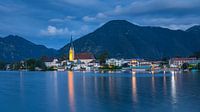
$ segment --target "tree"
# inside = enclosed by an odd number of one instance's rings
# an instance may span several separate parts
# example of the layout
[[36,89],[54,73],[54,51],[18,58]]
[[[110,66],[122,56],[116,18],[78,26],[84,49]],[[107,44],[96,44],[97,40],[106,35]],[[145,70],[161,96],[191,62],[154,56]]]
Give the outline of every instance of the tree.
[[107,59],[109,54],[107,53],[109,52],[102,52],[104,53],[100,54],[99,59],[98,57],[100,64],[100,65],[104,65],[106,63],[106,59]]
[[34,71],[36,66],[36,60],[34,59],[29,59],[26,61],[28,69],[32,71]]
[[59,58],[62,60],[67,60],[67,57],[69,57],[65,54],[64,54]]
[[200,58],[200,51],[199,52],[195,52],[189,57],[193,57]]
[[181,68],[184,70],[188,69],[189,68],[189,64],[188,63],[184,63]]
[[197,69],[200,70],[200,63],[197,64]]
[[42,60],[30,59],[26,61],[27,66],[29,70],[34,71],[36,67],[38,67],[43,70],[46,70],[48,68],[46,66]]
[[43,70],[47,70],[47,68],[45,64],[42,60],[36,60],[35,68],[36,67],[38,67]]
[[6,65],[3,61],[0,61],[0,70],[4,70],[5,69]]

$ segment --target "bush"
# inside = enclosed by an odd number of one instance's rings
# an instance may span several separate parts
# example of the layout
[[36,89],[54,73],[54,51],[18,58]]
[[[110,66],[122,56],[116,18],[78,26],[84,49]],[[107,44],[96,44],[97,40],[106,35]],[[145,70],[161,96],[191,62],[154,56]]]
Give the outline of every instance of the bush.
[[181,68],[184,70],[188,69],[189,68],[189,64],[188,63],[184,63]]
[[4,70],[6,67],[6,63],[5,63],[2,61],[0,61],[0,70]]
[[197,64],[197,69],[200,70],[200,63]]

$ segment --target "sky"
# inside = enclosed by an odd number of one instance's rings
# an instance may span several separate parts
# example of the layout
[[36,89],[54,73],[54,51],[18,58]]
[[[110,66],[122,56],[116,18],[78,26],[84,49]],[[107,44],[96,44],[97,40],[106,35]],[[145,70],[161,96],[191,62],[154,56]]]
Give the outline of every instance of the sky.
[[75,40],[76,39],[93,31],[107,22],[111,20],[121,19],[126,20],[135,24],[143,26],[159,26],[168,28],[176,30],[176,29],[180,29],[184,30],[194,25],[200,24],[200,0],[0,0],[0,37],[4,37],[8,35],[18,35],[37,44],[41,44],[51,48],[59,49],[69,42],[71,34]]

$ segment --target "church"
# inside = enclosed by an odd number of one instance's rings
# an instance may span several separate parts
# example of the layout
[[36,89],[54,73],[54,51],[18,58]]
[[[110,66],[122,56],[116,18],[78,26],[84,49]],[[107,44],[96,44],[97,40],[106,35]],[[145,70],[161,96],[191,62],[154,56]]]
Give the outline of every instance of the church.
[[82,63],[87,64],[95,60],[95,58],[93,54],[88,52],[81,53],[75,54],[74,46],[72,36],[70,41],[69,56],[69,60],[70,62],[79,63],[77,62],[81,63],[80,62]]
[[73,62],[74,60],[74,55],[75,55],[73,42],[72,37],[71,35],[70,45],[69,54],[69,61]]

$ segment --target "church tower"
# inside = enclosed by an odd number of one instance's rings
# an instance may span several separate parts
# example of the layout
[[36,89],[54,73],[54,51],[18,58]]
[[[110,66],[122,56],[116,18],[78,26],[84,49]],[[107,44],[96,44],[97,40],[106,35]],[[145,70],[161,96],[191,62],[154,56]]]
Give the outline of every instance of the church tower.
[[74,61],[74,47],[72,37],[71,35],[70,47],[69,52],[69,61]]

